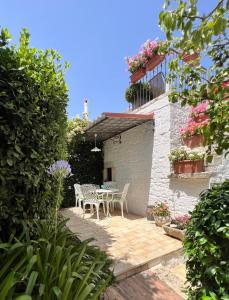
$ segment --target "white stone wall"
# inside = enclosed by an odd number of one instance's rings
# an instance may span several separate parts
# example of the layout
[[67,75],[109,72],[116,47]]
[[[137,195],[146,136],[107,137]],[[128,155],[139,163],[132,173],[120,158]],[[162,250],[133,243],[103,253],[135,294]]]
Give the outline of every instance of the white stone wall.
[[152,122],[134,128],[122,134],[122,144],[113,144],[111,140],[104,142],[104,157],[105,167],[113,167],[115,177],[113,180],[117,182],[120,189],[122,189],[125,183],[130,182],[131,184],[128,196],[128,204],[131,212],[140,215],[145,215],[147,205],[151,205],[158,201],[168,201],[170,207],[174,214],[186,213],[193,209],[198,200],[199,193],[210,186],[214,182],[219,182],[229,177],[229,160],[221,157],[216,158],[210,170],[215,172],[213,178],[195,179],[172,179],[167,176],[171,173],[171,166],[168,157],[171,149],[181,145],[179,132],[179,128],[187,124],[188,114],[191,108],[181,109],[178,104],[170,104],[166,93],[134,111],[134,113],[149,113],[154,112],[155,116],[155,127],[153,132],[152,127]]
[[110,139],[104,143],[104,164],[105,168],[112,167],[113,181],[116,181],[120,190],[122,190],[125,183],[130,183],[130,189],[128,193],[128,206],[130,211],[139,215],[145,215],[146,208],[148,203],[150,186],[150,181],[153,140],[153,124],[151,121],[146,124],[133,128],[125,132],[121,136],[121,144],[114,144]]

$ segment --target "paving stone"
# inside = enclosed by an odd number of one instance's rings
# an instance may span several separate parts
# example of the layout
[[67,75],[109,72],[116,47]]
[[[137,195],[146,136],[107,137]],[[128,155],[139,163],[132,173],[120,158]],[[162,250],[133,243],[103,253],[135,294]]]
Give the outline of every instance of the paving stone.
[[120,212],[112,212],[112,218],[105,218],[101,213],[101,219],[99,222],[95,217],[87,212],[83,218],[82,211],[78,208],[74,207],[61,210],[61,212],[65,217],[70,218],[68,225],[71,230],[79,235],[80,240],[88,239],[92,237],[96,239],[91,243],[98,246],[112,256],[117,262],[114,271],[116,275],[119,275],[137,267],[140,265],[149,263],[148,261],[156,259],[173,251],[181,249],[182,245],[180,241],[172,238],[166,235],[161,227],[157,227],[152,221],[147,221],[147,218],[136,216],[131,214],[127,215],[123,218],[120,216]]

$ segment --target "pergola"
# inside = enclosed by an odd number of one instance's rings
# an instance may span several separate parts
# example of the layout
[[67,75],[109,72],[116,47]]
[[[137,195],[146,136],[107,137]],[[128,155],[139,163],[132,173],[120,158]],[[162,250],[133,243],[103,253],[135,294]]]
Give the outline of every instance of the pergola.
[[96,133],[98,141],[104,141],[119,135],[124,132],[130,129],[143,124],[150,121],[154,121],[154,113],[146,114],[140,114],[122,113],[118,113],[104,112],[100,117],[93,122],[89,124],[89,125],[86,129],[85,134],[86,140],[93,140]]

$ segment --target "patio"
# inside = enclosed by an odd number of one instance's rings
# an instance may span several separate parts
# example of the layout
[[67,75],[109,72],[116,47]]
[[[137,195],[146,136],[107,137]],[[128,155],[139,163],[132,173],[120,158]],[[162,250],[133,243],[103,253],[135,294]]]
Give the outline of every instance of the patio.
[[122,279],[150,268],[181,253],[182,245],[180,241],[169,237],[164,232],[162,228],[155,226],[154,222],[149,221],[145,218],[131,214],[125,215],[124,219],[120,215],[120,211],[112,212],[112,218],[105,218],[101,213],[101,218],[99,222],[95,216],[88,213],[83,217],[81,208],[73,207],[72,208],[62,209],[61,212],[63,216],[70,219],[67,224],[72,231],[77,234],[82,241],[89,238],[95,238],[94,244],[98,246],[103,250],[107,252],[115,262],[114,271],[117,279]]

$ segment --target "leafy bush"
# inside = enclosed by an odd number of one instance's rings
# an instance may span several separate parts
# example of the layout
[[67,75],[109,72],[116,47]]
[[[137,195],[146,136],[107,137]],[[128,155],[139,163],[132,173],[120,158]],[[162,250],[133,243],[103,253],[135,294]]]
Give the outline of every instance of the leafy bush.
[[[11,239],[8,243],[0,244],[0,282],[1,300],[8,299],[14,299],[18,296],[27,295],[25,300],[34,299],[50,299],[69,299],[86,300],[98,299],[106,287],[112,281],[112,274],[110,270],[111,262],[107,257],[105,253],[92,246],[89,246],[89,241],[81,242],[66,228],[66,219],[58,223],[57,230],[57,236],[53,235],[54,230],[53,225],[43,220],[35,222],[31,225],[24,225],[24,231],[19,239]],[[34,239],[29,237],[32,231],[35,233]]]
[[19,48],[7,46],[7,41],[9,37],[7,30],[2,30],[0,37],[0,136],[1,143],[0,148],[0,240],[6,240],[12,230],[16,230],[21,219],[48,218],[55,196],[55,183],[47,173],[47,169],[54,161],[65,157],[66,148],[65,143],[66,119],[67,89],[64,78],[64,73],[59,54],[53,50],[42,51],[29,47],[29,35],[26,30],[22,30]]
[[[64,199],[62,203],[62,207],[69,207],[75,205],[75,198],[73,185],[76,183],[82,184],[89,183],[100,185],[103,183],[103,152],[91,152],[91,149],[94,148],[94,142],[85,141],[83,136],[84,130],[88,123],[85,119],[77,118],[68,122],[68,128],[67,132],[68,142],[68,150],[69,156],[68,160],[71,166],[73,175],[65,180],[65,190]],[[102,148],[102,143],[97,143],[98,148]]]
[[139,82],[134,84],[133,84],[126,90],[125,95],[126,100],[130,103],[132,103],[137,100],[141,98],[147,100],[148,100],[153,98],[153,93],[149,83],[148,82],[146,83]]
[[226,180],[223,184],[215,186],[201,194],[200,201],[195,208],[191,215],[191,218],[188,225],[184,242],[185,251],[188,259],[186,264],[187,270],[187,278],[190,283],[189,292],[189,299],[196,300],[203,299],[201,300],[229,299],[229,213],[229,180]]

